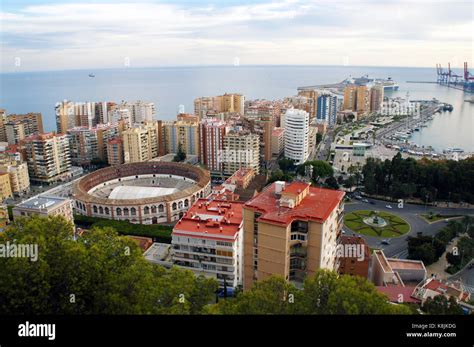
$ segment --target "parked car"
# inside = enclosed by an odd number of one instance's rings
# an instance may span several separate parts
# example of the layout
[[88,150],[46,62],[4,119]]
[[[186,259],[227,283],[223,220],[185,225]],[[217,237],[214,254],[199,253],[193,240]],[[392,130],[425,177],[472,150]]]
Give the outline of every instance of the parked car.
[[386,205],[386,208],[391,209],[392,209],[392,206],[390,205]]
[[369,203],[370,202],[366,199],[361,200],[365,203]]
[[381,241],[381,244],[385,245],[389,245],[390,244],[390,240],[389,239],[385,239]]

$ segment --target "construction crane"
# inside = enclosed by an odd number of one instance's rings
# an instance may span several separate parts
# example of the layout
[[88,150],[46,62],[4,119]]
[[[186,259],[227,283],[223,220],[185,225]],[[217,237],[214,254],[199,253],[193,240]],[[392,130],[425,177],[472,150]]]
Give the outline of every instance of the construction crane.
[[462,75],[456,74],[452,69],[451,71],[450,63],[448,63],[448,68],[446,72],[442,67],[441,64],[436,64],[437,74],[437,83],[445,85],[450,86],[470,92],[474,92],[474,75],[471,75],[469,71],[467,62],[464,62],[464,74]]

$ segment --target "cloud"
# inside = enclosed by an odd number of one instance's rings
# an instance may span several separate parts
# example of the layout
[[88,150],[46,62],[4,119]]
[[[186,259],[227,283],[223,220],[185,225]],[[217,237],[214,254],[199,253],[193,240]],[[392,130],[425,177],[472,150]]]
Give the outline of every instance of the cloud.
[[0,13],[0,40],[2,47],[2,60],[0,64],[2,71],[19,70],[14,65],[15,57],[21,57],[21,70],[39,70],[102,67],[122,67],[127,56],[135,66],[214,64],[232,64],[233,58],[238,55],[242,64],[340,64],[349,55],[351,64],[358,65],[432,66],[437,62],[457,57],[457,61],[472,60],[472,6],[471,2],[427,1],[404,2],[400,1],[364,1],[360,2],[340,1],[331,2],[288,0],[289,1],[220,5],[214,5],[198,2],[192,4],[155,2],[131,3],[73,3],[28,5]]

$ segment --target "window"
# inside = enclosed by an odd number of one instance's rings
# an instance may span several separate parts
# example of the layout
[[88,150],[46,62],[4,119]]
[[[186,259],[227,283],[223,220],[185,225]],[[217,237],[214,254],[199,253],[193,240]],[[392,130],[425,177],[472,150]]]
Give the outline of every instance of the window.
[[109,215],[110,213],[110,211],[108,207],[104,207],[106,208],[104,210],[106,215]]
[[97,206],[94,205],[93,208],[93,212],[96,213],[98,212],[98,210]]
[[116,211],[117,216],[121,216],[122,215],[122,211],[121,208],[117,208]]
[[150,213],[150,209],[147,205],[144,209],[144,214],[149,214]]
[[123,211],[124,215],[127,216],[129,215],[129,209],[128,208],[124,208]]
[[152,214],[154,214],[158,211],[157,210],[156,206],[152,206],[151,211]]
[[161,203],[158,207],[158,211],[160,212],[164,212],[164,207]]
[[172,209],[173,211],[177,209],[177,204],[175,203],[172,204]]

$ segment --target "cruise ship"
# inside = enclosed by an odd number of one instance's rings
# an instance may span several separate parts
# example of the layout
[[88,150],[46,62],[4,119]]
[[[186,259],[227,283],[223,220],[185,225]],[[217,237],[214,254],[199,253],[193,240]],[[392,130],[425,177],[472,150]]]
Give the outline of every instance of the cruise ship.
[[394,82],[390,76],[386,79],[377,79],[371,78],[367,75],[364,76],[356,78],[349,77],[349,78],[345,80],[346,83],[351,84],[361,85],[376,84],[382,85],[384,89],[384,91],[395,91],[399,89],[399,85],[395,81]]

